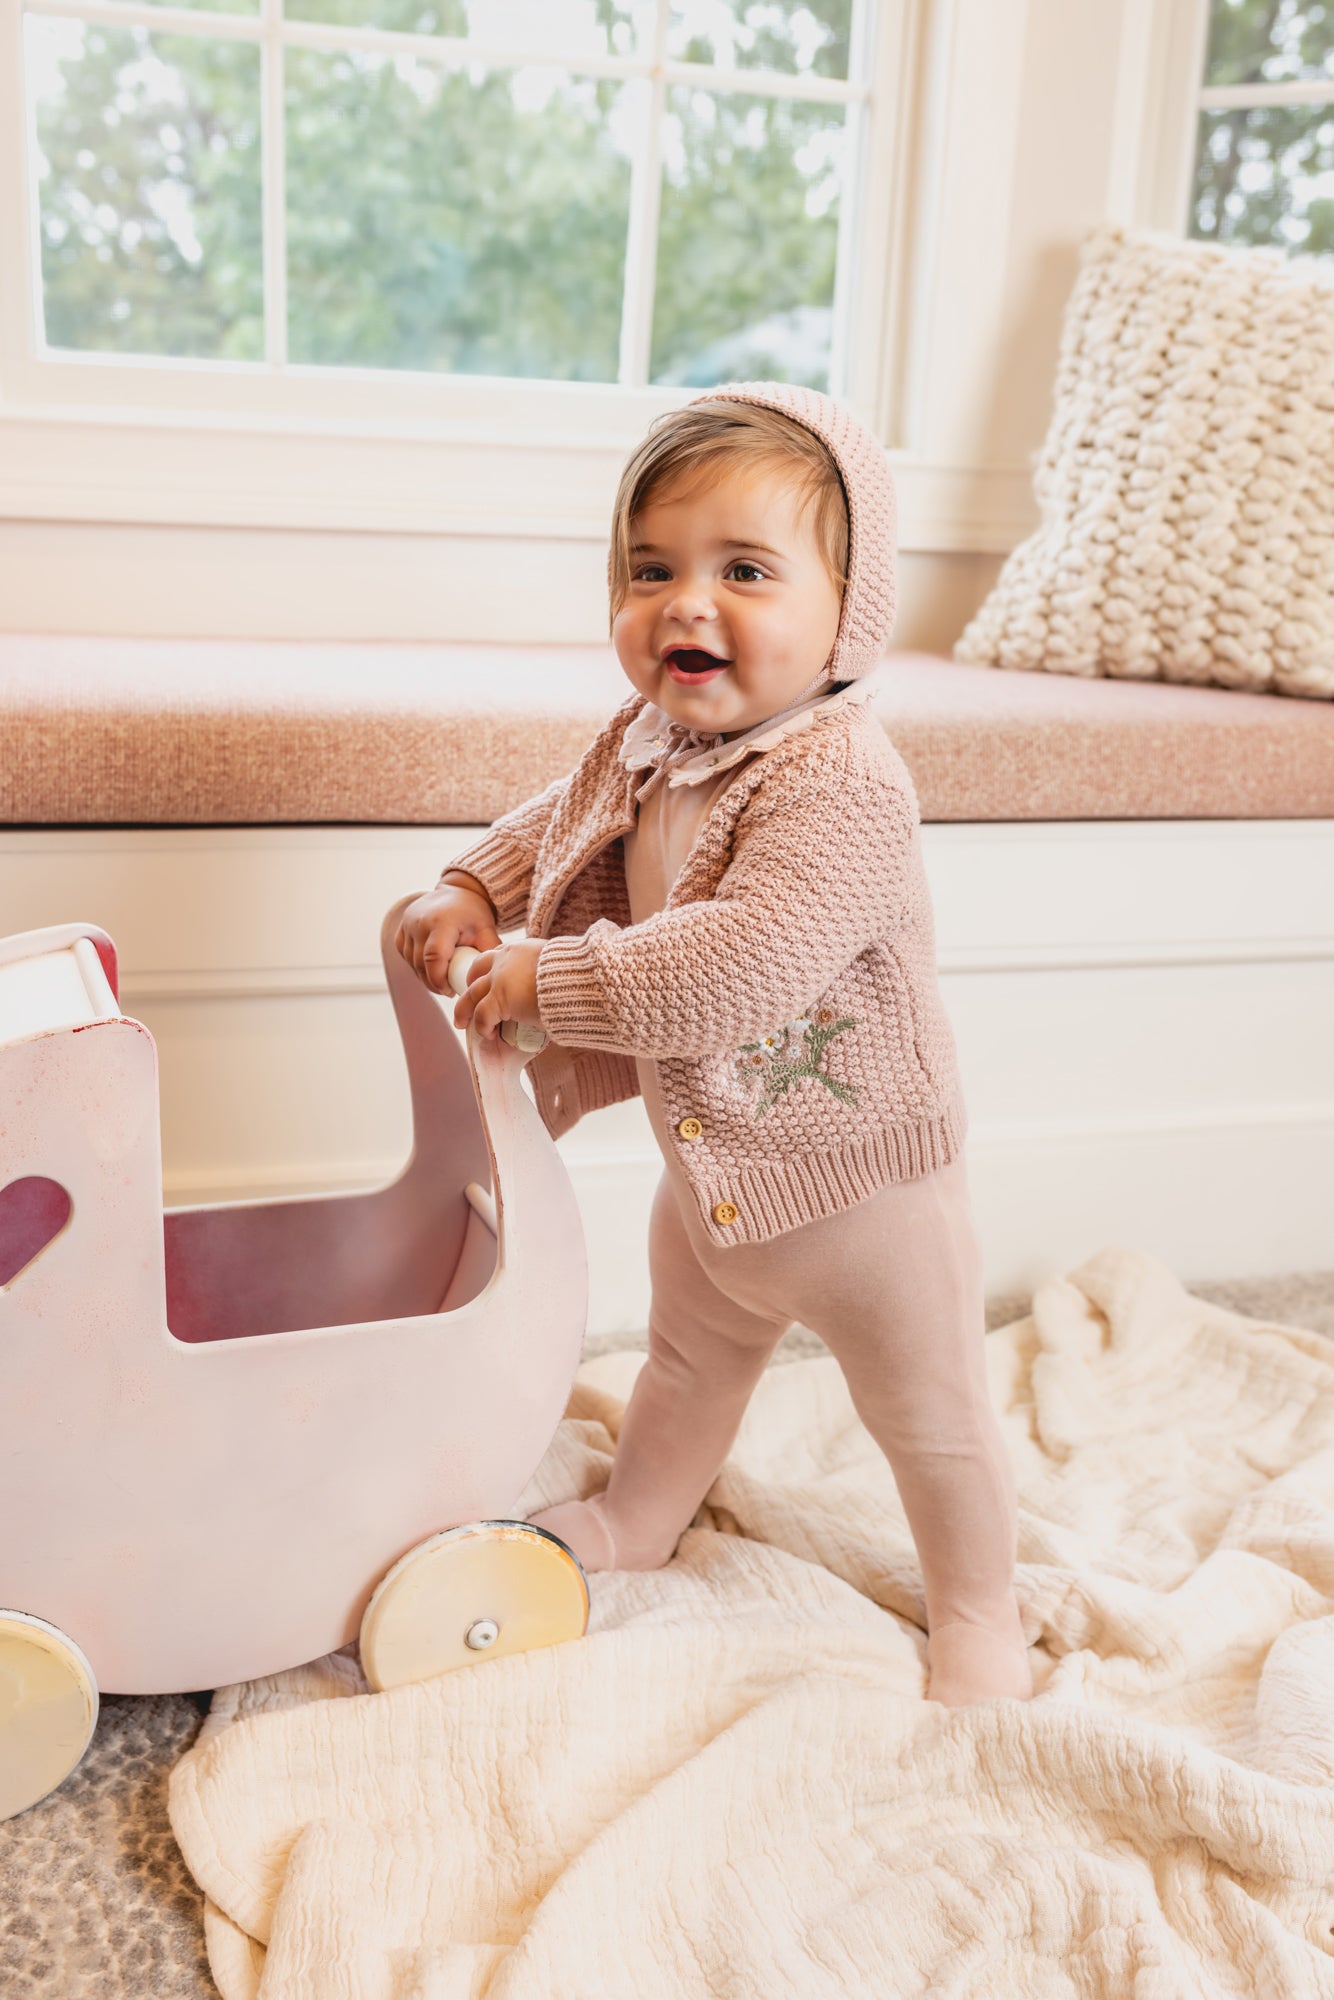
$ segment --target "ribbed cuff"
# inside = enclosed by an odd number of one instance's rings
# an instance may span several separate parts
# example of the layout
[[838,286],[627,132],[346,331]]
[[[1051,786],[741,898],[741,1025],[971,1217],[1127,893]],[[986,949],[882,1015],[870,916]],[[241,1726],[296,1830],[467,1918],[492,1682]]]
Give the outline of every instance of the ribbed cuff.
[[459,869],[451,864],[441,873],[440,882],[453,882],[460,886],[468,887],[491,903],[492,899],[480,879],[472,875],[467,871]]
[[[916,1179],[950,1163],[965,1146],[968,1118],[961,1085],[957,1085],[946,1102],[922,1119],[877,1130],[843,1147],[722,1170],[691,1181],[700,1204],[699,1217],[704,1232],[718,1247],[764,1242],[871,1196],[887,1183]],[[718,1202],[729,1201],[738,1211],[733,1223],[721,1226],[713,1217]]]
[[484,838],[448,861],[443,872],[453,869],[472,875],[483,885],[497,913],[496,928],[503,931],[522,927],[526,915],[532,875],[531,862],[504,837],[489,832]]
[[554,1040],[565,1046],[595,1049],[624,1054],[623,1039],[606,1006],[597,971],[596,949],[591,931],[577,936],[560,936],[544,941],[539,957],[537,972],[538,1009],[543,1025]]
[[633,1097],[639,1094],[638,1069],[633,1059],[627,1056],[591,1050],[565,1052],[553,1039],[542,1049],[527,1069],[540,1115],[552,1136],[559,1137],[587,1113]]

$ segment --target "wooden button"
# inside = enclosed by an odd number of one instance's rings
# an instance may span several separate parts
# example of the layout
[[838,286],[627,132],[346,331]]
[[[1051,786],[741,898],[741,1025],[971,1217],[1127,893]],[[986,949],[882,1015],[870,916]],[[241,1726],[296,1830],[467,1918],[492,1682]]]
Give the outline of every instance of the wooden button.
[[729,1201],[724,1200],[715,1205],[713,1212],[713,1217],[716,1222],[723,1225],[730,1224],[736,1220],[739,1212],[736,1206]]
[[684,1139],[693,1140],[701,1136],[703,1128],[701,1122],[693,1116],[687,1116],[678,1123],[678,1132]]

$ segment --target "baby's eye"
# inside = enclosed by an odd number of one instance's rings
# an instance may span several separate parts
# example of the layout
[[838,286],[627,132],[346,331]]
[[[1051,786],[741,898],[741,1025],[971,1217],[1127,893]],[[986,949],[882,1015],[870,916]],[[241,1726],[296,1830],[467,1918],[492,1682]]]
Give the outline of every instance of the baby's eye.
[[649,564],[641,567],[633,573],[633,580],[640,581],[651,581],[655,579],[647,572],[654,570],[663,570],[663,565]]
[[764,572],[756,565],[744,559],[740,559],[730,567],[734,570],[748,570],[757,578],[763,578]]

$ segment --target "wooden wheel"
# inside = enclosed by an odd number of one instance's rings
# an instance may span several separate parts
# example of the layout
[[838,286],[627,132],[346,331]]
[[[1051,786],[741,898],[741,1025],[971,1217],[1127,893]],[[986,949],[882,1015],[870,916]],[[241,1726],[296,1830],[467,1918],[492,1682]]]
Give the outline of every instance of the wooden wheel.
[[584,1570],[571,1550],[553,1534],[524,1522],[501,1520],[467,1524],[436,1534],[409,1551],[384,1576],[369,1601],[360,1628],[361,1664],[371,1687],[381,1691],[505,1655],[579,1638],[588,1627],[589,1595]]
[[91,1667],[79,1648],[55,1627],[29,1614],[0,1609],[0,1821],[20,1814],[55,1790],[80,1762],[96,1726],[99,1698]]

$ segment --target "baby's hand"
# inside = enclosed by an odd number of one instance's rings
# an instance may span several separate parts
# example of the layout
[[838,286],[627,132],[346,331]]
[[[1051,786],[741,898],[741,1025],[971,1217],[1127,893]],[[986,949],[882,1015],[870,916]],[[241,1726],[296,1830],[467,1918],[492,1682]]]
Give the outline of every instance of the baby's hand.
[[494,921],[495,913],[488,899],[479,891],[443,881],[432,890],[421,895],[405,908],[393,943],[428,988],[438,993],[449,993],[448,968],[453,953],[461,944],[485,951],[501,944]]
[[541,1026],[537,994],[537,968],[543,940],[525,939],[483,953],[469,966],[467,987],[454,1006],[454,1026],[465,1030],[470,1020],[484,1039],[494,1038],[504,1020]]

